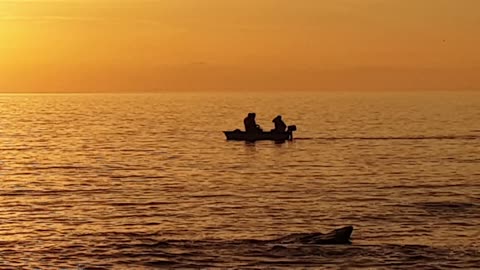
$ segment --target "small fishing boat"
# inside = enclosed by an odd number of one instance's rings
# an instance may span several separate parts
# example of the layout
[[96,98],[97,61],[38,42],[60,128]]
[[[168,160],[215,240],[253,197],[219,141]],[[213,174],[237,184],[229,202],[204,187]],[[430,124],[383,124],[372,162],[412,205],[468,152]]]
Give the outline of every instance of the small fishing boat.
[[227,140],[244,141],[251,141],[249,142],[264,140],[280,141],[293,140],[293,132],[297,130],[295,125],[288,126],[288,127],[286,132],[264,132],[248,133],[244,131],[237,129],[233,131],[223,131],[226,136]]

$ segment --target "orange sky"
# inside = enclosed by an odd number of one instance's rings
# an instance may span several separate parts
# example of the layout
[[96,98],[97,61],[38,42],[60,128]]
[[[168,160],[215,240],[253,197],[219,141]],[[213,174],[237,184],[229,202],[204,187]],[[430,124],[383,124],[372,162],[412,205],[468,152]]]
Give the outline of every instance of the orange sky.
[[0,92],[72,92],[190,90],[252,90],[480,90],[480,0],[200,0],[0,0]]

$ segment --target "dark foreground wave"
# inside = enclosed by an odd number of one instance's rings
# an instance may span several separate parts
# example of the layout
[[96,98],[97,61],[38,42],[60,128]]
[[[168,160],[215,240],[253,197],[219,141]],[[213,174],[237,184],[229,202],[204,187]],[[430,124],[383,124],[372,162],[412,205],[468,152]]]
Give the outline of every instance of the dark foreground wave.
[[[432,269],[473,268],[480,265],[480,253],[475,247],[467,248],[437,247],[425,245],[409,245],[387,244],[372,245],[340,244],[336,242],[328,242],[334,239],[343,239],[353,228],[347,227],[326,234],[318,233],[308,233],[292,234],[270,240],[256,239],[242,239],[236,240],[216,239],[194,240],[162,240],[162,233],[138,233],[120,232],[83,234],[76,237],[87,241],[74,243],[70,242],[53,246],[39,250],[29,249],[28,267],[42,269],[165,269],[201,269],[205,268],[226,269],[270,269],[339,268],[389,268],[408,267],[412,269]],[[0,265],[5,269],[13,267],[26,266],[26,261],[9,261],[5,259]],[[3,257],[8,257],[8,250],[2,250]],[[103,242],[97,241],[104,238]],[[60,251],[63,256],[58,256]]]

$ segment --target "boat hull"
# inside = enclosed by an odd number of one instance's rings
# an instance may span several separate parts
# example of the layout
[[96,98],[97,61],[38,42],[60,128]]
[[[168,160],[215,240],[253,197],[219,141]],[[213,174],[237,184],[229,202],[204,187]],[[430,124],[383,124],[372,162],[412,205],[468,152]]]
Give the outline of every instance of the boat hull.
[[242,141],[260,141],[265,140],[278,141],[282,141],[291,140],[292,138],[292,132],[275,133],[271,132],[248,133],[238,130],[234,130],[236,131],[223,131],[226,136],[227,140]]

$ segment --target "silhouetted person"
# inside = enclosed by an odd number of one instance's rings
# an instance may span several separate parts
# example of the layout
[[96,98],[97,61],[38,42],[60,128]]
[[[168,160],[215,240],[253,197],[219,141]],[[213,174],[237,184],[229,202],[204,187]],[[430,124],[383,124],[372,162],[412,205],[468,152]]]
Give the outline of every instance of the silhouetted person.
[[247,133],[255,133],[260,132],[262,131],[259,125],[257,125],[255,120],[256,114],[254,113],[249,113],[247,117],[244,120],[245,129]]
[[272,120],[272,121],[274,124],[274,130],[273,128],[272,132],[280,133],[284,133],[285,132],[287,127],[285,123],[283,121],[281,115],[279,115]]

